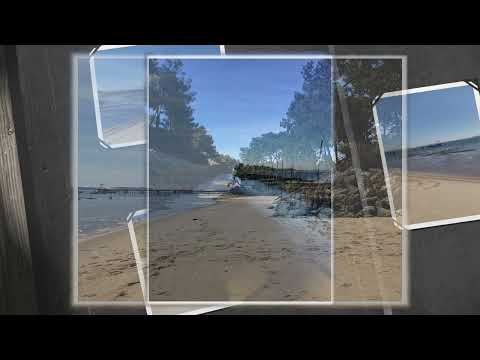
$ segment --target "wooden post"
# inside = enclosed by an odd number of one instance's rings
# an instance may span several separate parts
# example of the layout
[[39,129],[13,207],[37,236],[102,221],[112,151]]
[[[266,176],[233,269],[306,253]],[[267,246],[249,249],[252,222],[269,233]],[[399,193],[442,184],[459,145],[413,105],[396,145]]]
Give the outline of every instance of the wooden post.
[[14,122],[12,108],[12,95],[9,82],[11,78],[7,64],[7,50],[5,45],[0,45],[0,314],[30,314],[36,312],[36,306],[31,254],[22,183]]

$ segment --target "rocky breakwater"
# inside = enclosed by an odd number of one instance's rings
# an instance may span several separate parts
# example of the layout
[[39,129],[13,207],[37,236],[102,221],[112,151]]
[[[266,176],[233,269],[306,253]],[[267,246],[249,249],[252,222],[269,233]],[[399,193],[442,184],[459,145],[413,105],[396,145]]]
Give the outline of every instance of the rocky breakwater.
[[350,169],[344,172],[337,172],[335,175],[333,195],[333,208],[335,217],[386,217],[391,216],[387,190],[383,171],[379,169],[372,169],[360,172],[363,179],[365,190],[365,207],[363,206],[357,182],[357,178],[353,169]]

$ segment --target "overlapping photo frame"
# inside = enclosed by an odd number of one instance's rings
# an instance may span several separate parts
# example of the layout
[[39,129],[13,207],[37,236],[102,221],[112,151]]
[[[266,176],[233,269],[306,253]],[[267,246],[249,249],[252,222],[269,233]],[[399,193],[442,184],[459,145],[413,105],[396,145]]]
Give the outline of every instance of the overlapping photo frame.
[[[264,305],[268,304],[279,305],[311,305],[330,306],[334,305],[343,306],[359,305],[364,306],[389,306],[404,305],[409,301],[404,295],[401,302],[358,302],[354,301],[350,302],[335,302],[333,301],[325,303],[321,302],[298,302],[286,302],[288,303],[277,302],[190,302],[162,304],[156,304],[149,301],[148,296],[148,275],[147,280],[142,286],[147,311],[152,312],[152,306],[162,305],[166,308],[169,305],[177,305],[190,306],[187,311],[193,314],[198,313],[203,313],[205,309],[209,311],[235,305]],[[101,146],[107,149],[112,149],[147,144],[148,138],[148,131],[146,138],[137,142],[111,143],[106,143],[103,134],[103,126],[101,113],[97,118],[97,126],[99,142]],[[139,212],[130,214],[128,221],[132,242],[132,247],[137,249],[135,256],[139,273],[139,276],[146,276],[143,272],[144,265],[144,260],[137,256],[138,252],[138,246],[133,228],[130,224],[139,216],[145,216],[145,210],[140,210]],[[165,58],[219,58],[216,56],[203,55],[195,56],[189,56],[178,55],[174,56],[165,56]],[[112,50],[106,46],[104,49],[97,49],[97,51],[92,53],[93,56],[90,60],[90,65],[95,64],[94,57],[104,51]],[[258,58],[282,58],[282,56],[238,56],[237,58],[253,59]],[[98,87],[93,91],[97,93],[96,106],[96,115],[102,111],[99,110]],[[407,279],[404,270],[403,283],[407,287]],[[318,56],[318,58],[325,58],[334,59],[337,57],[327,56]],[[371,58],[365,57],[352,56],[351,59]],[[313,58],[317,56],[297,56],[298,59],[304,57]],[[283,58],[295,58],[296,56],[286,56]],[[332,267],[332,279],[335,272]],[[149,152],[147,150],[147,165]],[[126,48],[131,47],[127,45],[121,48]],[[403,61],[406,60],[402,57],[398,57]],[[333,247],[333,235],[332,237],[332,249]],[[348,58],[339,56],[338,58]],[[122,56],[124,59],[129,57]]]
[[[440,169],[445,173],[449,171],[442,162],[435,165],[434,161],[449,162],[448,153],[457,153],[456,160],[460,162],[474,150],[476,144],[470,144],[463,150],[457,140],[452,140],[453,134],[458,132],[457,128],[464,125],[460,123],[456,124],[457,119],[463,116],[464,107],[470,107],[468,136],[478,136],[480,132],[480,100],[479,89],[476,81],[468,80],[457,82],[411,89],[383,94],[372,104],[383,164],[392,213],[392,217],[397,224],[408,230],[413,230],[473,221],[480,220],[480,208],[467,210],[469,204],[474,204],[473,199],[463,199],[464,205],[455,210],[451,209],[460,198],[459,194],[455,192],[455,185],[450,186],[450,191],[447,186],[443,186],[445,190],[438,190],[434,196],[429,198],[427,207],[422,209],[414,181],[422,183],[422,180],[413,180],[414,173],[419,167],[413,157],[422,158],[425,167],[419,169],[431,174],[423,178],[425,183],[434,179],[438,181],[431,186],[439,186],[444,181],[448,181],[448,174],[436,174]],[[434,108],[441,109],[446,113],[452,115],[450,128],[444,134],[445,139],[436,138],[436,141],[422,146],[412,145],[420,137],[419,132],[423,131],[423,126],[430,126],[432,133],[440,124],[429,114],[421,113],[416,104],[421,101],[425,102],[430,101],[431,113],[435,113]],[[396,139],[395,149],[385,144],[384,123],[389,115],[382,114],[380,108],[383,102],[390,102],[390,113],[394,112],[402,114],[396,121],[403,121],[403,126],[397,122],[396,126],[402,128],[401,139]],[[401,180],[392,170],[392,163],[397,162],[394,167],[398,168],[398,160],[392,160],[393,153],[402,154],[403,167],[407,170],[402,172]],[[459,180],[467,181],[462,185],[468,185],[470,180],[474,182],[474,176],[452,176]],[[405,185],[402,195],[394,194],[398,181]],[[451,198],[449,203],[438,201],[447,197]],[[424,186],[423,193],[433,190]],[[449,147],[448,142],[457,142]],[[433,100],[426,100],[429,95]]]

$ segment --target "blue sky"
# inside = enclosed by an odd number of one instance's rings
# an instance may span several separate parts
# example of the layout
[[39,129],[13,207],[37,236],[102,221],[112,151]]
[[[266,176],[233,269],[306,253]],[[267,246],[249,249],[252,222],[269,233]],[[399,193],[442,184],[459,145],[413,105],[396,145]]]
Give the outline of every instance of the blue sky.
[[[407,95],[408,119],[408,135],[407,140],[409,148],[433,144],[439,142],[444,142],[466,138],[480,135],[480,121],[474,95],[474,91],[469,85],[465,86],[411,94]],[[401,96],[382,99],[378,104],[379,110],[379,121],[382,122],[382,117],[381,113],[387,114],[390,109],[401,110]]]
[[[146,186],[146,154],[145,146],[140,146],[111,150],[102,149],[98,141],[89,64],[88,59],[80,59],[78,64],[78,186],[96,186],[103,184],[110,186]],[[105,63],[105,67],[95,68],[100,87],[109,90],[127,90],[145,87],[146,72],[144,67],[145,61],[140,59],[135,60],[129,59],[115,60],[108,60],[110,64]],[[156,46],[154,51],[158,54],[169,54],[173,52],[177,54],[198,54],[201,50],[205,54],[219,54],[219,46],[206,46],[202,48],[198,46]],[[126,48],[130,51],[129,56],[135,48]],[[109,51],[107,55],[113,55],[113,51]],[[141,55],[146,50],[140,50]]]
[[220,53],[220,49],[218,45],[139,45],[130,47],[106,50],[97,52],[95,56],[95,65],[98,89],[105,91],[132,89],[145,89],[146,72],[145,65],[145,55],[153,54],[158,55],[178,55],[182,54],[189,55],[216,55]]
[[[300,91],[303,83],[301,72],[306,60],[184,60],[184,72],[192,81],[192,88],[198,95],[193,105],[195,121],[206,127],[213,137],[218,151],[238,158],[240,148],[247,146],[252,138],[271,131],[276,132],[281,131],[280,122],[285,115],[296,91]],[[111,186],[145,186],[145,148],[141,146],[114,150],[104,150],[98,145],[88,60],[82,60],[79,69],[79,186],[97,185],[101,183]],[[100,90],[107,91],[140,89],[145,87],[145,59],[101,59],[97,57],[96,64],[97,84]],[[173,46],[154,52],[165,54],[219,54],[219,46],[190,47]],[[108,51],[108,55],[131,55],[139,50],[132,48]]]
[[[197,60],[183,60],[186,76],[192,79],[192,90],[198,94],[193,105],[195,121],[206,127],[213,137],[218,151],[225,154],[238,158],[240,148],[248,146],[251,138],[271,131],[276,132],[281,131],[280,122],[285,115],[296,91],[300,91],[303,83],[301,71],[307,60]],[[108,91],[120,89],[139,89],[144,86],[145,70],[143,59],[96,59],[97,82],[99,90]]]
[[238,158],[240,148],[248,146],[252,138],[268,132],[276,132],[281,131],[280,122],[285,115],[296,91],[301,91],[303,82],[301,71],[307,60],[183,60],[186,76],[192,79],[192,88],[197,94],[195,103],[193,104],[195,121],[206,127],[213,137],[218,151],[225,154]]

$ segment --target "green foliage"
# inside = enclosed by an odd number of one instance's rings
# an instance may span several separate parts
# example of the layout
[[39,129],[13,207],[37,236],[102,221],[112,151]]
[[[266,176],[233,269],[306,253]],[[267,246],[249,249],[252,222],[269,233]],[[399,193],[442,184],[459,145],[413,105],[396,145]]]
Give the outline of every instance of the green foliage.
[[[336,61],[339,77],[336,81],[336,85],[342,86],[345,91],[352,129],[357,147],[361,165],[365,169],[379,167],[381,163],[377,137],[372,109],[374,100],[385,93],[402,89],[402,75],[401,61],[397,60],[359,59],[342,59]],[[335,127],[336,141],[335,146],[337,158],[342,158],[341,162],[336,162],[340,166],[339,170],[351,166],[351,157],[348,140],[344,126],[344,120],[340,110],[340,106],[336,106]],[[396,114],[398,120],[386,125],[382,130],[393,137],[399,134],[400,130],[398,118],[401,114]],[[396,119],[392,115],[391,119]]]
[[330,61],[309,61],[302,70],[303,83],[302,92],[296,92],[285,116],[280,123],[284,131],[277,133],[268,133],[252,139],[248,148],[242,148],[240,152],[241,160],[247,164],[258,165],[266,165],[279,167],[290,167],[298,169],[313,169],[330,167],[333,160],[330,150],[332,146],[331,141],[331,131],[332,127],[331,116],[331,72]]
[[183,63],[179,60],[164,60],[151,59],[149,69],[149,92],[150,144],[152,148],[160,152],[173,155],[196,163],[207,164],[212,161],[223,164],[231,165],[233,160],[218,153],[214,144],[214,140],[204,127],[199,125],[195,120],[193,115],[194,111],[192,106],[196,96],[191,87],[192,82],[183,71]]

